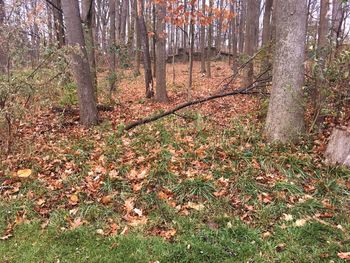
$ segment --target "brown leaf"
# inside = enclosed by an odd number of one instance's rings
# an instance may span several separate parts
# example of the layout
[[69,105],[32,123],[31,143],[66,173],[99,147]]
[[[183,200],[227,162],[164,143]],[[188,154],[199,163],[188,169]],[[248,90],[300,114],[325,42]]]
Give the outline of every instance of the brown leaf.
[[350,252],[340,252],[336,254],[338,255],[337,256],[342,259],[349,260],[350,260]]

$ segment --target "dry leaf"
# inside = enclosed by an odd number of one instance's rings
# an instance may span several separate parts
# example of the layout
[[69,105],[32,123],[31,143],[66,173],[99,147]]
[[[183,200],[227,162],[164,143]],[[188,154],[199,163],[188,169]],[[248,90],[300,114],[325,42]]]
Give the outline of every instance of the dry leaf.
[[350,260],[350,252],[340,252],[336,254],[338,255],[337,256],[342,259],[349,260]]
[[70,196],[70,201],[74,204],[78,203],[79,201],[79,199],[77,195],[75,194],[74,194]]
[[30,169],[21,169],[23,170],[18,170],[17,173],[17,177],[23,178],[27,178],[32,174],[32,170]]
[[101,199],[101,203],[105,205],[109,204],[109,202],[110,204],[112,200],[112,196],[110,195],[106,195],[108,196],[103,196]]
[[305,219],[298,219],[300,220],[296,220],[295,225],[295,226],[300,227],[304,226],[307,222],[307,220]]

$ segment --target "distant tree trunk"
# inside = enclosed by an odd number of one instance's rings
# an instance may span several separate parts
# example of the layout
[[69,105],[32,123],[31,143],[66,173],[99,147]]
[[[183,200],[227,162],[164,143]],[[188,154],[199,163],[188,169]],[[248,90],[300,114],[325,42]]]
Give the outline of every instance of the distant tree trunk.
[[[256,10],[258,5],[259,7],[260,0],[248,0],[247,7],[247,21],[245,37],[245,54],[249,56],[249,57],[253,56],[256,48],[256,27],[255,23],[256,19]],[[249,83],[252,83],[254,78],[254,66],[253,61],[252,61],[248,63],[247,68],[244,79],[245,81],[245,85],[249,85]]]
[[272,37],[272,25],[271,27],[273,0],[266,0],[265,4],[265,8],[263,20],[262,44],[262,47],[266,49],[265,56],[262,63],[263,64],[262,68],[264,70],[270,66],[270,57],[271,51],[270,44]]
[[130,15],[129,24],[128,41],[128,53],[130,57],[135,54],[134,53],[133,46],[136,41],[134,41],[135,39],[135,20],[136,15],[135,8],[135,2],[136,1],[132,0],[130,2]]
[[69,45],[78,50],[73,51],[71,56],[74,75],[78,88],[78,96],[80,115],[80,122],[86,126],[96,125],[98,121],[98,115],[94,93],[94,90],[89,66],[88,59],[82,27],[78,1],[62,0],[62,7],[65,18]]
[[193,1],[191,5],[190,22],[190,42],[189,61],[189,71],[188,88],[187,92],[188,94],[188,98],[190,101],[191,97],[192,82],[193,76],[193,61],[194,43],[194,33],[195,35],[194,29],[195,31],[194,24],[194,18],[195,2]]
[[276,31],[277,41],[274,59],[272,89],[265,129],[267,137],[269,141],[285,143],[289,141],[296,141],[305,130],[303,93],[302,89],[304,78],[305,36],[306,38],[307,0],[276,0]]
[[156,75],[156,71],[157,69],[156,65],[157,61],[156,48],[156,34],[155,36],[156,28],[156,12],[155,3],[153,3],[152,6],[152,17],[153,33],[154,33],[152,37],[152,45],[153,63],[153,77],[157,76]]
[[65,33],[63,23],[63,14],[57,9],[61,9],[61,0],[52,0],[52,3],[58,8],[53,8],[54,24],[55,31],[56,35],[56,39],[58,44],[59,49],[65,45]]
[[[53,22],[53,17],[51,9],[51,6],[48,2],[46,5],[47,19],[48,35],[48,45],[51,46],[53,45],[53,25],[52,20]],[[0,0],[0,6],[2,1],[4,0]]]
[[329,31],[328,15],[329,7],[329,0],[321,0],[320,17],[320,19],[318,31],[318,48],[321,49],[326,47],[328,42],[327,37],[327,35]]
[[156,28],[156,39],[157,37],[156,46],[156,55],[157,59],[156,70],[156,93],[155,97],[156,101],[161,102],[168,102],[168,99],[166,87],[166,34],[165,30],[166,28],[165,18],[166,14],[166,3],[157,3],[156,6],[157,19]]
[[109,45],[109,49],[108,47],[109,53],[109,70],[110,100],[112,100],[112,94],[116,89],[115,85],[116,79],[116,30],[115,26],[116,16],[116,9],[115,0],[109,0],[109,14],[110,24]]
[[244,50],[244,44],[246,24],[246,16],[247,4],[247,0],[240,0],[240,10],[239,35],[239,53],[242,54]]
[[82,20],[84,24],[84,32],[85,42],[87,50],[90,68],[91,74],[93,81],[96,102],[97,100],[98,102],[97,87],[96,62],[95,57],[95,46],[93,33],[95,24],[94,25],[95,7],[94,0],[83,0],[82,3]]
[[217,29],[215,41],[215,46],[218,53],[219,55],[221,51],[222,36],[222,32],[223,14],[223,5],[224,1],[222,0],[220,0],[219,5],[220,14],[219,17],[217,25]]
[[135,23],[135,48],[136,48],[135,53],[135,57],[134,74],[135,76],[139,76],[140,74],[141,53],[140,51],[141,47],[140,32],[138,23],[137,18],[137,0],[133,0],[134,2],[134,13],[136,17],[134,21]]
[[[205,65],[205,55],[206,57],[205,50],[205,26],[203,22],[202,21],[200,28],[200,39],[201,57],[201,73],[205,73],[206,72]],[[205,10],[206,0],[202,0],[202,9],[203,17],[205,14]]]
[[143,0],[138,0],[138,14],[137,18],[139,27],[142,46],[143,54],[143,62],[145,74],[146,96],[146,98],[150,98],[154,96],[153,81],[150,56],[149,49],[148,34],[143,14],[144,12],[144,5]]
[[123,0],[122,3],[121,16],[120,33],[120,41],[122,45],[125,45],[126,32],[127,16],[128,7],[129,1],[127,0]]
[[[207,58],[207,77],[210,78],[211,78],[211,58],[212,36],[213,26],[211,22],[208,29],[208,41]],[[213,0],[209,0],[209,12],[208,17],[211,18],[213,14]]]
[[335,44],[337,48],[338,47],[340,43],[340,41],[342,37],[342,25],[344,17],[344,12],[342,4],[342,0],[333,0],[332,19],[332,23],[331,32],[332,40]]
[[269,44],[269,43],[271,40],[271,19],[272,15],[273,0],[266,0],[265,4],[265,8],[263,20],[263,25],[262,42],[262,46],[264,47]]
[[[235,16],[232,20],[231,24],[232,36],[232,69],[234,73],[236,73],[238,65],[237,64],[237,59],[238,51],[237,46],[238,42],[237,37],[237,17]],[[236,9],[235,8],[235,4],[237,8],[237,3],[232,3],[230,7],[232,13],[235,13]]]
[[4,0],[0,0],[0,74],[5,74],[6,72],[7,66],[7,62],[6,45],[3,35],[4,35],[4,31],[5,15],[5,4]]

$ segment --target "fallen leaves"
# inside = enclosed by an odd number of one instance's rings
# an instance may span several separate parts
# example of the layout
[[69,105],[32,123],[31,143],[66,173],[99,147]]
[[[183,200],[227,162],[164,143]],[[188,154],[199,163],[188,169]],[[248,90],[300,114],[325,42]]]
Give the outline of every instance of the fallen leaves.
[[338,255],[337,256],[342,259],[349,260],[350,260],[350,252],[340,252],[336,254]]
[[23,170],[18,170],[16,174],[17,177],[22,178],[28,178],[30,175],[31,177],[32,171],[31,169],[21,169]]

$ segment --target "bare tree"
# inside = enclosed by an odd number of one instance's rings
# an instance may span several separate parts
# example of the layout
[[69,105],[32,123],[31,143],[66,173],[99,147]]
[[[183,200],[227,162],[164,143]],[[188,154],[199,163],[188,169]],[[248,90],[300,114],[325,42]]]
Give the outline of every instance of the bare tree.
[[63,14],[61,10],[62,8],[61,4],[61,0],[52,0],[52,2],[55,7],[54,9],[53,7],[54,25],[56,35],[56,39],[58,44],[59,49],[65,45],[65,32],[63,22]]
[[116,79],[116,32],[115,28],[116,14],[116,9],[115,0],[109,0],[109,8],[110,16],[109,14],[110,21],[110,25],[109,46],[109,71],[110,99],[112,99],[112,94],[115,90],[116,89],[115,85]]
[[0,0],[0,38],[1,36],[0,43],[0,74],[6,74],[7,62],[6,48],[5,50],[6,43],[4,41],[4,36],[3,38],[4,30],[3,32],[5,20],[5,4],[4,0]]
[[98,120],[98,115],[94,93],[94,90],[89,66],[88,59],[83,32],[78,1],[64,0],[62,2],[62,7],[65,19],[69,44],[74,50],[71,53],[72,67],[74,75],[78,88],[78,96],[80,115],[80,122],[86,126],[97,124]]
[[143,62],[145,74],[146,97],[146,98],[150,98],[154,96],[153,81],[151,65],[151,61],[150,57],[149,48],[148,33],[144,17],[144,4],[143,0],[137,0],[138,2],[138,12],[137,17],[140,33],[143,55]]
[[[212,35],[213,27],[211,22],[208,28],[208,42],[207,59],[207,77],[210,78],[211,78],[211,59],[212,51],[211,53],[212,45]],[[213,14],[213,0],[209,0],[209,12],[208,17],[211,18]]]
[[304,107],[302,85],[303,87],[304,75],[305,39],[306,38],[307,0],[276,0],[276,32],[277,40],[274,60],[272,89],[265,129],[267,137],[271,141],[276,141],[284,143],[297,140],[300,134],[304,132],[305,127],[304,120]]
[[[201,57],[201,73],[205,73],[206,72],[205,65],[205,30],[205,26],[203,22],[201,23],[200,32],[200,39]],[[202,0],[202,13],[204,17],[205,13],[206,0]]]
[[165,29],[166,29],[165,25],[166,7],[166,3],[161,2],[156,4],[156,13],[157,18],[156,29],[156,55],[157,59],[156,70],[156,93],[155,97],[156,101],[161,102],[168,102],[168,99],[166,87],[166,34]]

